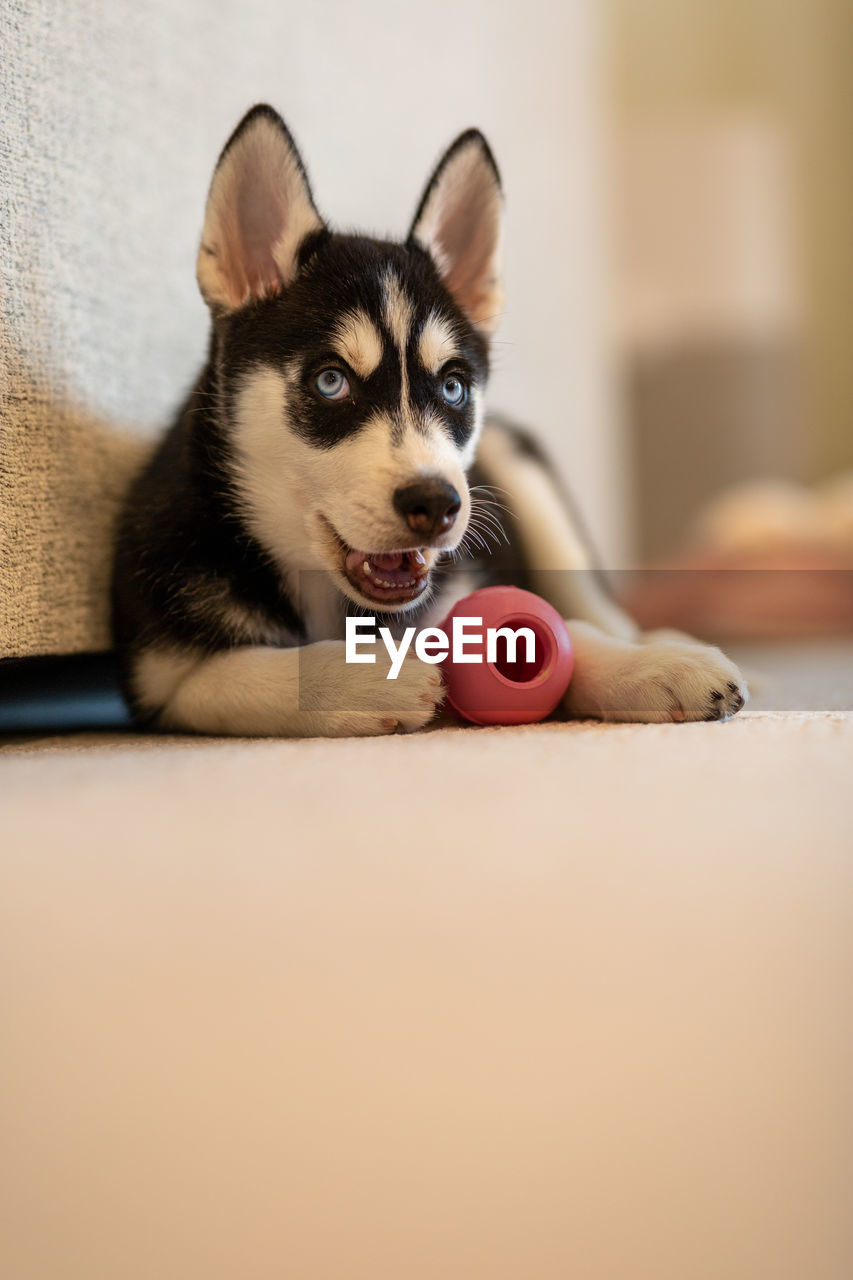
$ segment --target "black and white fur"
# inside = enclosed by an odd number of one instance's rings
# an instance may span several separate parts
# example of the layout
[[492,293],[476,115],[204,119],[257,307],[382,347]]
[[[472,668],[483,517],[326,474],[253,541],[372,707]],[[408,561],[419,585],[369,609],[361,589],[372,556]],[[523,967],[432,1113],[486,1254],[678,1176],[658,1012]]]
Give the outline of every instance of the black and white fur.
[[547,597],[568,621],[577,663],[564,706],[569,715],[628,721],[723,719],[739,710],[748,695],[739,672],[721,652],[679,635],[643,636],[609,596],[574,517],[538,448],[517,429],[483,415],[490,337],[501,311],[500,258],[501,190],[497,167],[481,133],[468,130],[448,149],[427,186],[404,244],[331,232],[316,210],[302,162],[285,125],[271,107],[257,106],[241,121],[222,153],[211,183],[197,268],[198,281],[213,318],[208,362],[170,432],[133,488],[121,523],[114,572],[114,620],[126,695],[139,722],[167,729],[243,735],[352,735],[419,729],[430,721],[443,698],[440,669],[407,657],[397,680],[388,680],[379,645],[375,666],[344,663],[344,619],[348,612],[374,613],[392,625],[436,625],[458,597],[493,580],[523,584]]

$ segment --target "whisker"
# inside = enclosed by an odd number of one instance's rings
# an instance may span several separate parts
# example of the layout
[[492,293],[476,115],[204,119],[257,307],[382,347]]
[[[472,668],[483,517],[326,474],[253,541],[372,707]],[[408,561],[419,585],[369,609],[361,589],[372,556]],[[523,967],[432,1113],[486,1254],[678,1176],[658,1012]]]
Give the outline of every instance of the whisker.
[[472,512],[492,520],[499,520],[498,511],[507,510],[499,504],[488,503],[475,499],[472,505]]
[[[478,492],[483,491],[487,493],[491,493],[497,491],[497,487],[482,485],[471,487],[470,492],[472,495],[472,504],[479,508],[492,507],[498,510],[502,510],[515,519],[519,518],[511,507],[493,497],[484,497],[478,496]],[[499,490],[508,495],[508,491],[504,489]]]
[[489,484],[483,484],[471,486],[471,492],[484,491],[493,493],[500,492],[509,495],[510,491],[500,486]]
[[502,523],[495,513],[484,509],[479,505],[473,505],[469,522],[482,533],[489,532],[507,545],[511,543]]
[[488,552],[489,549],[487,544],[474,525],[470,524],[466,533],[465,538],[463,542],[469,538],[478,544],[482,550]]
[[484,536],[492,536],[501,539],[505,539],[505,533],[501,525],[495,522],[480,519],[479,521],[475,522],[475,526],[480,533]]
[[473,519],[469,524],[469,528],[478,538],[484,550],[492,550],[487,544],[493,540],[496,547],[502,539],[509,545],[509,542],[501,528],[484,524]]

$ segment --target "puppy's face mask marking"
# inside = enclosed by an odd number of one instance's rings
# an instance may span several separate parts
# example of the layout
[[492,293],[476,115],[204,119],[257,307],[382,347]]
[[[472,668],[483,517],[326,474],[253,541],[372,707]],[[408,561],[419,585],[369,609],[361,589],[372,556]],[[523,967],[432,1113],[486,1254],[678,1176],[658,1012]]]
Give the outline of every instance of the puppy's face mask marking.
[[436,559],[460,546],[468,524],[471,504],[465,473],[473,458],[482,420],[482,394],[488,371],[488,338],[501,305],[499,277],[500,188],[497,170],[482,136],[473,131],[456,140],[429,181],[405,245],[330,232],[317,212],[301,160],[284,125],[269,108],[257,108],[247,116],[225,147],[211,185],[197,270],[200,287],[213,312],[222,422],[236,464],[238,499],[249,527],[283,569],[322,568],[349,599],[373,609],[401,610],[424,597]]

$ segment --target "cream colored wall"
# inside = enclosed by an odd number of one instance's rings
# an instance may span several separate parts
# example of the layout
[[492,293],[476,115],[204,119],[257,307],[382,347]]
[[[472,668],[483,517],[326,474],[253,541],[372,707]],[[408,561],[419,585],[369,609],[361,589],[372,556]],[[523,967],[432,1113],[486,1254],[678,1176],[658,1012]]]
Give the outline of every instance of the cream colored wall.
[[770,0],[650,0],[609,0],[612,95],[617,124],[660,116],[676,120],[711,111],[762,113],[780,128],[791,147],[798,266],[803,287],[804,348],[807,394],[805,423],[810,469],[815,474],[853,464],[853,362],[850,358],[849,322],[853,309],[853,167],[853,7],[844,0],[813,0],[807,5]]

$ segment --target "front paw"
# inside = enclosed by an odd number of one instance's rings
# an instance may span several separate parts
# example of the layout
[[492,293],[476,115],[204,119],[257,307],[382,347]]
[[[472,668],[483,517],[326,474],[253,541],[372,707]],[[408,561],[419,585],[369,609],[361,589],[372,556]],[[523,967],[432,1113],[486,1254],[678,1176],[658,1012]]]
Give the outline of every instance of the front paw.
[[654,713],[642,716],[643,720],[674,721],[722,721],[730,718],[742,709],[749,697],[746,682],[736,666],[718,648],[687,641],[664,641],[643,646],[647,661],[643,664],[643,679],[634,691],[639,709]]
[[414,656],[408,656],[403,662],[396,679],[388,679],[386,666],[381,663],[370,669],[376,673],[366,692],[372,705],[370,714],[378,719],[379,727],[374,729],[374,733],[410,732],[424,727],[435,715],[444,698],[445,690],[440,668],[422,661]]
[[603,638],[597,640],[582,634],[574,673],[565,698],[565,708],[572,716],[590,716],[608,721],[645,723],[728,719],[743,707],[749,696],[746,684],[737,667],[718,649],[687,639],[664,639],[641,644],[628,644]]
[[308,713],[322,708],[322,719],[318,724],[320,732],[328,736],[377,736],[398,732],[410,732],[424,727],[434,716],[444,697],[444,687],[440,668],[423,662],[413,655],[406,656],[395,679],[387,679],[390,664],[385,653],[377,653],[375,663],[345,664],[342,646],[333,643],[323,647],[314,664],[302,673],[300,705]]

